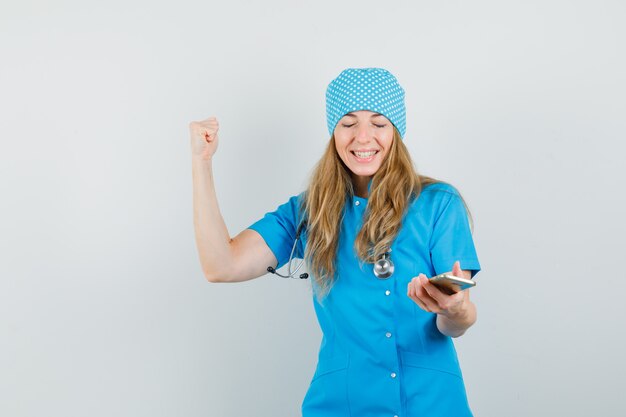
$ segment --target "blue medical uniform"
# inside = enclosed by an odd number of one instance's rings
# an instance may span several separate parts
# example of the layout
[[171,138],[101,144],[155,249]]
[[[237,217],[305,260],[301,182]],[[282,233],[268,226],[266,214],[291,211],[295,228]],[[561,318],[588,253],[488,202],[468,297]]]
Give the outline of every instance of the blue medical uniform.
[[[313,297],[314,306],[323,335],[316,370],[302,405],[303,417],[368,417],[399,416],[458,417],[471,416],[456,352],[451,338],[440,333],[436,325],[436,314],[423,311],[407,295],[407,286],[410,280],[421,273],[431,276],[452,270],[453,263],[459,259],[462,269],[472,271],[473,277],[480,269],[465,208],[456,190],[451,185],[439,183],[425,187],[419,197],[411,202],[400,231],[392,245],[391,256],[395,266],[394,274],[387,280],[376,279],[371,264],[360,264],[354,249],[354,241],[362,225],[368,199],[355,196],[347,198],[340,234],[335,282],[329,294],[321,300]],[[299,194],[249,227],[261,235],[278,260],[278,268],[288,261],[294,241],[296,229],[301,219]],[[297,244],[295,257],[302,258],[306,241],[305,232]]]

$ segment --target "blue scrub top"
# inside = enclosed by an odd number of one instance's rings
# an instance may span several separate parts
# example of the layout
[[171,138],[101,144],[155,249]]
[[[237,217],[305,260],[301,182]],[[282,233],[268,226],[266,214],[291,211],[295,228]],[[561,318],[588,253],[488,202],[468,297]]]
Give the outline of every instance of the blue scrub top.
[[[471,416],[456,352],[451,338],[440,333],[436,326],[436,314],[423,311],[407,295],[407,285],[412,278],[422,273],[429,277],[452,270],[453,264],[458,259],[463,270],[471,270],[473,277],[480,269],[466,211],[458,192],[451,185],[440,183],[425,187],[418,198],[412,201],[400,231],[392,245],[391,257],[396,269],[391,278],[383,280],[374,277],[372,264],[360,265],[354,249],[354,242],[361,227],[368,199],[355,196],[347,199],[340,234],[335,282],[329,294],[320,301],[313,297],[314,306],[323,335],[316,370],[302,405],[303,417],[336,417],[427,416],[458,417]],[[266,215],[249,227],[261,235],[278,260],[278,268],[288,261],[301,215],[299,210],[302,193]],[[294,257],[302,258],[306,241],[306,233],[302,233]]]

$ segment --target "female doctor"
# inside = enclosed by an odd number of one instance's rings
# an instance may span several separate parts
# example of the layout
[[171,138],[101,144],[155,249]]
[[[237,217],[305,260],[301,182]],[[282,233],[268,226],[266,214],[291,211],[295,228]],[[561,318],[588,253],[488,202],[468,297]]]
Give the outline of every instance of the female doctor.
[[262,276],[287,264],[287,276],[302,277],[292,259],[304,259],[312,278],[314,307],[323,333],[317,368],[302,404],[303,417],[472,416],[452,338],[462,335],[476,320],[476,309],[469,296],[469,289],[449,296],[427,281],[429,277],[446,272],[470,279],[480,270],[463,199],[451,185],[417,174],[403,140],[405,132],[404,91],[392,73],[380,68],[351,68],[343,71],[328,85],[326,93],[327,120],[330,137],[326,150],[314,171],[307,189],[232,238],[222,219],[214,189],[212,159],[217,149],[219,124],[214,117],[190,124],[192,156],[194,220],[196,242],[204,274],[209,282],[238,282]]

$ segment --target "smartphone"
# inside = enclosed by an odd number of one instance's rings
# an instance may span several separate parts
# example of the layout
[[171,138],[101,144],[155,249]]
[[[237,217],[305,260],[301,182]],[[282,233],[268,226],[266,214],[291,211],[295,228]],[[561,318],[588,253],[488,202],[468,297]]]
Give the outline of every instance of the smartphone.
[[436,286],[443,292],[449,295],[454,294],[458,292],[475,286],[476,282],[470,279],[467,279],[455,276],[449,273],[445,273],[433,277],[428,280]]

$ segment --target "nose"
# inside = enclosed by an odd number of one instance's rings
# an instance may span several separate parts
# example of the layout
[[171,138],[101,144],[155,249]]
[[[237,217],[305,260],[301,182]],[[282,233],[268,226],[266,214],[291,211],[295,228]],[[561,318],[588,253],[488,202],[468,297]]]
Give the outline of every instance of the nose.
[[362,143],[368,143],[371,137],[371,133],[369,125],[366,123],[364,123],[359,126],[357,130],[355,139],[356,141]]

